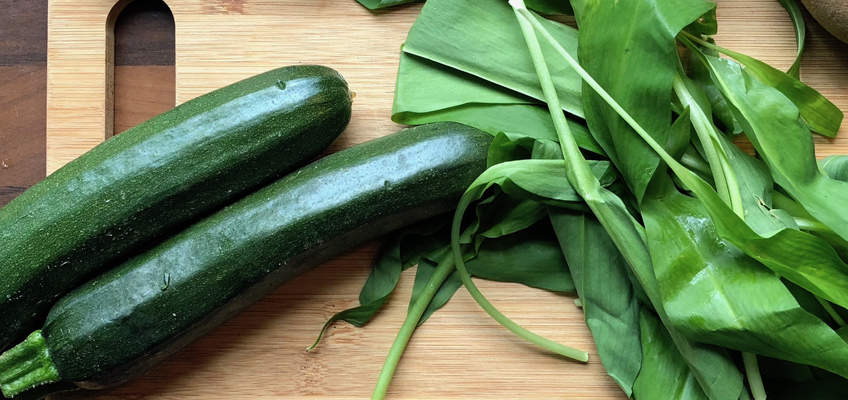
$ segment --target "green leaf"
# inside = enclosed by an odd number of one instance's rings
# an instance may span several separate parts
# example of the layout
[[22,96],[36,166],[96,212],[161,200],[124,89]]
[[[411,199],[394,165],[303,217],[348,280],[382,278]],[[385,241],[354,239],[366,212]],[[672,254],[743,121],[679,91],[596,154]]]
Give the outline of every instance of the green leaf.
[[[648,132],[660,143],[666,143],[671,125],[671,100],[672,82],[679,60],[675,38],[682,29],[716,6],[714,3],[695,0],[656,0],[607,2],[582,0],[573,2],[580,30],[579,53],[579,64]],[[589,87],[584,85],[584,111],[590,131],[617,168],[635,196],[640,201],[654,172],[661,160],[650,148],[606,102]]]
[[364,326],[379,310],[396,287],[402,271],[415,264],[426,254],[446,246],[450,239],[447,230],[447,220],[442,216],[421,222],[403,230],[392,240],[383,245],[376,255],[373,269],[361,291],[359,298],[360,306],[342,311],[331,317],[324,325],[311,349],[317,345],[330,325],[335,322],[342,320],[357,326]]
[[560,14],[573,15],[574,12],[569,1],[567,0],[526,0],[527,7],[540,13],[549,15]]
[[[780,92],[795,104],[799,111],[801,116],[811,129],[825,136],[835,137],[838,131],[844,116],[840,109],[816,90],[808,86],[796,78],[752,57],[715,46],[696,39],[699,45],[701,45],[728,55],[746,67],[746,73],[765,85],[771,87]],[[700,52],[690,46],[697,57]],[[725,96],[731,97],[724,89]],[[745,85],[737,89],[744,90]],[[721,86],[721,82],[715,82]],[[709,64],[714,64],[711,60]]]
[[820,167],[830,178],[848,183],[848,156],[844,155],[833,155],[835,156],[830,156],[820,161]]
[[642,364],[642,351],[640,339],[639,304],[629,277],[627,265],[613,242],[598,221],[581,213],[575,213],[551,207],[549,213],[561,247],[570,268],[578,294],[581,300],[586,322],[593,336],[600,359],[609,375],[615,380],[628,396],[633,392],[633,386]]
[[[648,250],[645,241],[644,230],[635,220],[619,197],[602,187],[571,136],[563,117],[557,113],[552,113],[562,145],[568,179],[610,235],[613,241],[624,256],[661,319],[665,316]],[[706,394],[712,398],[727,399],[746,397],[741,376],[726,352],[719,348],[692,343],[670,328],[669,333]],[[520,6],[520,0],[515,9],[544,89],[546,100],[552,109],[559,110],[559,100],[550,81],[543,54],[536,41],[534,30],[538,30],[552,46],[557,43],[537,18]],[[663,150],[606,92],[574,59],[569,53],[560,47],[554,46],[557,53],[564,58],[571,67],[620,114],[627,119],[632,126],[655,150],[664,156],[664,161],[677,170],[683,167]],[[452,246],[456,259],[461,255],[457,237],[461,219],[455,216],[452,228]],[[461,200],[457,216],[461,215],[473,193],[467,192]],[[487,311],[506,326],[511,326],[496,312],[487,307]],[[580,20],[580,6],[575,0],[573,4]],[[461,260],[457,261],[457,269],[461,268]],[[704,182],[696,178],[695,184]],[[481,304],[483,299],[474,298]]]
[[[478,128],[494,135],[501,132],[528,136],[547,140],[558,141],[548,110],[538,101],[480,78],[429,60],[406,53],[401,53],[392,116],[394,122],[411,125],[418,125],[432,122],[449,121],[458,122]],[[569,118],[569,123],[581,148],[602,155],[603,151],[582,123]]]
[[[476,0],[429,0],[410,30],[403,51],[456,69],[538,100],[543,98],[531,58],[525,50],[524,38],[511,8],[506,1]],[[580,78],[566,65],[560,65],[553,70],[563,109],[576,116],[583,117]],[[563,46],[576,54],[578,33],[575,29],[553,21],[545,21],[546,26]]]
[[668,319],[677,331],[691,339],[743,351],[815,366],[844,375],[848,374],[848,345],[824,322],[802,309],[777,276],[731,244],[719,239],[712,222],[699,201],[678,193],[669,179],[658,175],[646,195],[642,209],[650,250]]
[[356,0],[370,10],[374,10],[382,8],[390,7],[403,4],[415,2],[421,0]]
[[800,8],[795,0],[778,0],[787,12],[791,18],[795,31],[797,51],[796,60],[787,72],[787,74],[796,79],[800,79],[800,64],[805,45],[806,27],[803,15]]
[[648,310],[642,309],[640,313],[641,344],[643,358],[642,367],[633,387],[633,399],[638,400],[705,400],[710,399],[705,393],[678,350],[668,332],[662,325],[657,317]]
[[[712,80],[709,69],[698,59],[698,55],[694,52],[690,52],[690,60],[691,78],[702,90],[709,102],[709,106],[712,111],[715,122],[722,127],[725,133],[732,136],[738,135],[742,132],[742,128],[736,120],[733,111],[721,91]],[[702,48],[703,53],[718,56],[718,52],[707,48]]]
[[714,35],[718,32],[718,24],[716,14],[716,7],[713,7],[696,20],[686,27],[686,30],[691,33],[698,36],[703,35],[709,36]]
[[812,137],[809,130],[800,118],[799,111],[792,102],[776,90],[754,79],[750,74],[751,68],[742,69],[736,62],[704,55],[721,90],[738,111],[745,133],[768,165],[774,180],[804,207],[808,212],[843,238],[848,240],[848,211],[838,199],[848,199],[848,183],[829,178],[820,171],[816,162]]
[[497,238],[484,240],[475,258],[466,261],[466,267],[471,275],[490,280],[523,284],[530,287],[559,292],[575,292],[575,284],[550,223],[545,219],[528,228],[512,234]]

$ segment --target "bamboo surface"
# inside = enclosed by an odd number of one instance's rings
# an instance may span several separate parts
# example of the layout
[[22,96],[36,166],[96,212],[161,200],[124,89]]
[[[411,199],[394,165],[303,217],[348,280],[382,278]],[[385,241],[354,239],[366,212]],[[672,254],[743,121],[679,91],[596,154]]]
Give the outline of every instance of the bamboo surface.
[[[380,314],[364,329],[337,322],[316,350],[306,352],[325,320],[336,312],[357,305],[358,292],[367,276],[377,243],[369,243],[296,278],[144,377],[123,386],[96,393],[80,392],[56,398],[155,399],[262,397],[280,399],[368,399],[382,362],[404,318],[415,270],[404,272],[397,290]],[[396,131],[401,127],[389,121],[399,50],[408,30],[420,10],[420,4],[399,7],[383,12],[370,12],[352,0],[167,0],[176,20],[176,98],[177,104],[235,81],[283,65],[306,63],[327,65],[341,71],[356,94],[352,123],[330,152]],[[461,288],[449,304],[416,332],[401,362],[388,396],[393,399],[626,399],[600,364],[580,311],[571,298],[512,285],[480,281],[481,290],[507,315],[538,334],[591,352],[589,364],[573,363],[533,348],[494,323]],[[116,15],[115,0],[50,0],[49,8],[47,128],[47,168],[48,174],[101,142],[111,130],[109,89],[109,31]],[[719,45],[757,57],[781,69],[789,68],[795,55],[794,33],[789,18],[776,0],[725,0],[719,2]],[[808,17],[808,40],[801,77],[848,113],[848,45],[838,42]],[[848,153],[848,138],[816,138],[819,156]],[[843,122],[841,135],[846,135],[848,123]]]

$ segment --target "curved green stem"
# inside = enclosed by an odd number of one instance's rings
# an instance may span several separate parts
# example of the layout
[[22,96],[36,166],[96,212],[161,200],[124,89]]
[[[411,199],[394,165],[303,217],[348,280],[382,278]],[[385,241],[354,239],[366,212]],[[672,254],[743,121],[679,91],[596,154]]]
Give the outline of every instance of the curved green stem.
[[434,273],[423,290],[410,309],[404,322],[394,341],[382,368],[372,395],[372,400],[381,400],[385,398],[389,385],[403,353],[419,321],[441,285],[454,270],[454,259],[450,253],[438,264]]
[[754,400],[766,400],[766,395],[762,380],[758,366],[758,363],[756,354],[750,353],[742,353],[743,363],[745,368],[752,394]]
[[673,88],[683,105],[689,107],[692,124],[701,142],[711,169],[717,192],[720,197],[739,217],[744,219],[744,208],[737,179],[731,168],[728,157],[723,148],[719,137],[720,133],[689,91],[679,71],[674,77]]
[[454,251],[454,256],[457,260],[456,267],[465,287],[478,304],[497,322],[518,336],[533,344],[563,356],[577,361],[584,362],[588,362],[588,353],[562,344],[543,337],[527,330],[508,318],[499,311],[486,299],[473,282],[463,262],[459,261],[461,256],[457,246]]

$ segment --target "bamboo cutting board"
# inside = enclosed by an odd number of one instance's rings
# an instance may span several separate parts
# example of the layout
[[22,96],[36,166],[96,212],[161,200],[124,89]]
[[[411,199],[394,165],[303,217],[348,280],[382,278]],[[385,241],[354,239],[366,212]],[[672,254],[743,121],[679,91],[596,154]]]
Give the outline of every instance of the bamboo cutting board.
[[[88,392],[56,396],[61,398],[168,399],[186,398],[225,399],[246,397],[352,399],[368,398],[389,347],[404,318],[413,280],[412,269],[402,276],[399,287],[381,313],[364,329],[338,322],[316,350],[305,352],[326,319],[336,312],[357,305],[358,292],[367,275],[377,244],[370,242],[295,279],[146,376],[127,385],[96,393]],[[370,12],[352,0],[167,0],[176,21],[176,99],[178,104],[227,84],[278,66],[302,63],[329,65],[342,73],[357,94],[351,124],[331,152],[399,130],[389,119],[400,46],[421,5],[401,6],[385,12]],[[601,366],[580,312],[571,298],[508,284],[480,282],[481,289],[504,313],[531,330],[550,338],[591,352],[588,365],[569,362],[531,347],[490,320],[463,289],[416,332],[401,362],[388,396],[394,399],[626,399]],[[47,136],[47,166],[48,174],[98,144],[111,132],[109,74],[110,25],[127,1],[105,0],[50,0],[49,8]],[[757,57],[783,70],[793,62],[795,47],[791,22],[776,0],[724,0],[719,3],[719,45]],[[802,78],[848,112],[848,47],[830,36],[810,19]],[[820,156],[848,153],[848,138],[832,140],[816,138]],[[843,123],[841,135],[848,135],[848,123]]]

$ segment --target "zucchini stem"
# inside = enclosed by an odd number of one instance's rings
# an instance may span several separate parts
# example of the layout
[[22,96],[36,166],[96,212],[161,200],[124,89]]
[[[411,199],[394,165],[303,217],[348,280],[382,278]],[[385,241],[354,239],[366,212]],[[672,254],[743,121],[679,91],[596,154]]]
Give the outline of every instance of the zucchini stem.
[[46,343],[40,331],[35,331],[26,338],[23,342],[0,355],[0,389],[6,398],[11,398],[36,387],[60,381],[58,372],[52,360],[49,356]]
[[399,332],[394,341],[381,370],[371,400],[381,400],[385,399],[389,385],[403,353],[419,321],[441,285],[455,269],[453,256],[449,253],[444,259],[439,262],[434,273],[423,290],[410,309],[404,322],[401,327]]

